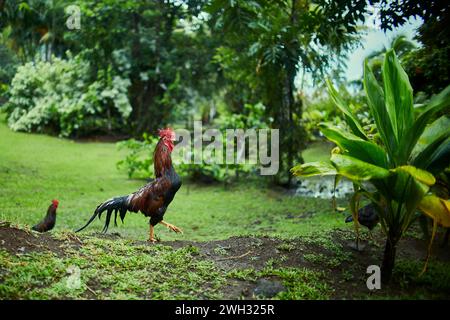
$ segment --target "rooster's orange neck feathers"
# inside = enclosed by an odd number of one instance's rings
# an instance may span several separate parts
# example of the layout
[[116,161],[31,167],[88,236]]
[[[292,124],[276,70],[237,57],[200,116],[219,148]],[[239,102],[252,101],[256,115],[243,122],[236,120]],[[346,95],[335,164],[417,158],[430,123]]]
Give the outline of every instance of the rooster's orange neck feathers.
[[[160,139],[155,149],[154,158],[154,172],[157,178],[163,175],[172,167],[171,152],[173,148],[173,144],[172,141],[164,141],[164,139]],[[168,146],[167,143],[172,144]]]
[[171,153],[174,148],[175,133],[170,127],[165,129],[160,129],[159,132],[160,139],[155,149],[154,156],[154,170],[156,177],[160,177],[169,171],[172,167]]

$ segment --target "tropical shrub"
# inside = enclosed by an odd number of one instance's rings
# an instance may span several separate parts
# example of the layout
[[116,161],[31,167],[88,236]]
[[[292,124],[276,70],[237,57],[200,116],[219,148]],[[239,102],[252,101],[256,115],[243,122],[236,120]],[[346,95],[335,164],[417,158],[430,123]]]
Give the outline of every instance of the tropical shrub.
[[[304,98],[304,105],[305,109],[303,115],[304,126],[307,131],[309,136],[309,140],[314,141],[316,138],[321,136],[319,128],[320,123],[325,122],[332,123],[337,126],[346,126],[343,116],[335,106],[334,102],[328,94],[325,87],[317,89],[310,98]],[[339,87],[342,99],[354,110],[357,118],[365,130],[369,132],[373,131],[374,124],[372,119],[369,114],[369,110],[365,99],[359,90],[352,94],[347,90],[344,84]]]
[[[394,266],[397,244],[416,218],[417,209],[434,220],[433,236],[438,224],[450,228],[450,201],[446,198],[440,198],[430,191],[436,180],[435,176],[449,166],[450,152],[450,119],[448,115],[450,103],[450,86],[434,97],[423,107],[413,108],[413,93],[408,78],[392,49],[386,53],[382,69],[383,88],[378,83],[366,60],[364,71],[364,87],[371,115],[375,123],[378,137],[368,135],[359,122],[353,110],[346,105],[329,80],[328,82],[329,92],[336,105],[343,114],[349,129],[346,130],[324,123],[320,127],[323,134],[338,146],[338,150],[332,153],[330,162],[315,162],[299,165],[292,168],[293,175],[304,177],[316,175],[334,175],[343,176],[353,181],[355,190],[350,202],[350,206],[357,230],[358,225],[357,220],[359,201],[364,197],[373,203],[379,216],[382,229],[387,236],[381,270],[384,283],[390,280]],[[367,182],[373,186],[374,190],[366,188]],[[436,115],[445,114],[436,119]]]
[[[237,178],[248,176],[257,172],[257,166],[253,164],[246,164],[206,163],[206,161],[199,164],[191,162],[182,161],[174,158],[177,162],[176,167],[177,173],[182,176],[191,178],[196,181],[209,182],[223,182],[227,183]],[[157,142],[157,138],[144,134],[141,141],[132,139],[118,143],[118,148],[129,150],[125,158],[117,163],[117,167],[121,170],[125,170],[128,174],[129,178],[147,178],[153,176],[153,151]],[[225,138],[227,129],[240,129],[244,128],[251,129],[268,128],[262,119],[264,114],[265,108],[263,104],[259,103],[257,104],[244,104],[244,114],[230,113],[224,113],[220,118],[215,121],[216,129],[221,131],[223,138],[223,149],[225,155],[226,145],[226,139]],[[195,152],[193,139],[191,139],[191,150]],[[236,158],[236,147],[234,151]],[[190,157],[194,157],[193,152]]]
[[[143,140],[130,139],[125,141],[118,142],[117,146],[119,150],[123,149],[127,150],[127,154],[124,159],[117,162],[117,168],[127,172],[129,178],[147,179],[153,176],[153,154],[158,138],[143,134]],[[208,163],[202,162],[200,165],[192,162],[182,162],[181,159],[173,159],[176,161],[181,160],[176,163],[176,171],[180,176],[190,178],[198,182],[228,182],[234,177],[238,176],[239,174],[244,175],[248,174],[254,168],[250,165],[242,165],[234,164],[228,165],[224,164]],[[193,149],[193,141],[191,146]],[[225,150],[225,145],[222,146]]]
[[120,170],[125,170],[127,173],[129,178],[148,178],[153,176],[153,152],[158,141],[158,138],[144,133],[141,141],[134,139],[118,142],[117,147],[119,150],[126,149],[128,153],[125,158],[117,163],[117,168]]
[[89,64],[78,56],[72,57],[67,60],[54,57],[51,62],[45,61],[29,62],[19,67],[12,81],[9,93],[9,99],[5,106],[10,128],[16,131],[52,133],[67,137],[84,135],[96,132],[106,131],[110,132],[115,129],[121,129],[131,112],[131,108],[127,95],[127,90],[131,82],[118,76],[113,76],[110,71],[98,74],[97,79],[90,81],[89,76]]

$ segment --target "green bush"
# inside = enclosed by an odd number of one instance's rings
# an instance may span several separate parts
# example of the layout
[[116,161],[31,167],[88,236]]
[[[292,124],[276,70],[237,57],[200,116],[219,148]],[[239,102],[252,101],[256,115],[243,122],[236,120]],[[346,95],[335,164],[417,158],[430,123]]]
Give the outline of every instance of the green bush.
[[[213,163],[209,164],[204,162],[200,164],[188,163],[182,163],[176,164],[176,169],[177,173],[184,177],[188,177],[197,181],[208,182],[231,182],[231,180],[248,176],[257,172],[257,166],[249,164],[219,164]],[[142,141],[132,139],[118,143],[118,149],[128,149],[127,157],[116,164],[119,169],[124,170],[128,173],[129,178],[147,178],[153,176],[153,153],[158,139],[144,134]],[[224,113],[216,122],[215,127],[221,131],[224,138],[225,138],[226,129],[249,128],[257,129],[262,128],[267,128],[267,126],[262,120],[265,107],[260,103],[254,105],[248,104],[243,105],[245,114]],[[223,149],[225,155],[225,148],[226,138],[223,141]],[[193,139],[191,139],[191,146],[193,151]]]
[[97,77],[94,81],[90,81],[89,64],[78,56],[74,57],[69,56],[67,60],[54,57],[51,62],[45,61],[29,62],[22,66],[18,67],[17,72],[12,81],[9,93],[9,99],[5,106],[5,110],[8,114],[8,123],[11,129],[17,131],[50,133],[68,137],[87,135],[96,132],[109,132],[122,128],[131,111],[131,106],[128,100],[127,90],[131,82],[118,76],[113,76],[110,70],[99,72]]
[[[125,158],[117,163],[117,169],[126,171],[129,178],[136,178],[145,179],[153,176],[153,154],[158,138],[144,134],[141,141],[134,139],[118,142],[117,146],[119,150],[126,149],[128,153]],[[200,164],[188,163],[175,164],[177,173],[182,176],[190,178],[200,182],[229,182],[234,178],[245,176],[257,170],[255,166],[247,164],[233,164],[229,165],[223,164],[210,164],[204,163]]]
[[117,168],[120,170],[125,170],[127,173],[129,178],[148,178],[153,176],[153,153],[158,141],[157,137],[150,136],[146,134],[143,134],[143,140],[139,141],[135,139],[131,139],[124,141],[118,142],[117,146],[119,150],[126,149],[129,151],[125,159],[122,160],[117,163]]

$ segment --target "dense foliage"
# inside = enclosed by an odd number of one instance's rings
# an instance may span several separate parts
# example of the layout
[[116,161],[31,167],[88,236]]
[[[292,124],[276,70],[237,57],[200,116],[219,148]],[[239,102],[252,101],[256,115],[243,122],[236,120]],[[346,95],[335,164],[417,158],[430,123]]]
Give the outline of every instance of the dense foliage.
[[[303,115],[303,100],[296,92],[295,79],[299,72],[308,73],[318,80],[333,63],[340,64],[345,59],[347,50],[357,43],[358,39],[356,24],[365,20],[366,1],[342,1],[338,6],[333,2],[317,1],[313,4],[308,1],[239,1],[215,0],[208,9],[212,16],[211,22],[213,31],[221,33],[221,45],[218,49],[216,59],[223,70],[225,78],[231,80],[231,90],[239,89],[239,94],[230,97],[234,105],[242,107],[242,99],[247,97],[263,102],[267,108],[266,118],[273,119],[273,127],[280,128],[280,161],[281,173],[280,182],[295,161],[301,161],[301,150],[306,146],[307,136],[302,119]],[[289,184],[291,176],[287,176]]]
[[86,132],[92,133],[102,131],[121,130],[132,110],[127,97],[127,90],[130,84],[129,80],[117,76],[113,77],[109,74],[98,74],[99,78],[91,83],[88,78],[89,63],[77,56],[66,60],[54,58],[52,62],[45,61],[29,62],[19,67],[12,81],[9,93],[10,98],[5,107],[9,114],[8,122],[10,127],[17,131],[58,133],[64,136],[72,136],[82,134]]
[[[315,78],[321,76],[333,62],[342,62],[346,51],[358,42],[357,23],[365,19],[366,1],[344,1],[338,5],[325,1],[312,2],[300,0],[274,2],[262,0],[244,1],[162,1],[103,0],[94,2],[86,0],[68,1],[31,0],[2,2],[0,7],[1,21],[0,26],[5,34],[1,44],[13,50],[15,56],[23,65],[17,78],[35,72],[42,60],[49,64],[60,63],[61,59],[72,65],[72,57],[67,55],[68,50],[88,65],[76,77],[86,83],[83,88],[100,93],[117,89],[118,79],[125,81],[118,95],[126,91],[132,113],[120,111],[106,99],[101,99],[95,107],[97,111],[107,116],[108,120],[98,125],[85,111],[93,109],[90,105],[80,107],[81,98],[62,89],[66,106],[57,106],[50,100],[41,106],[17,104],[18,88],[12,88],[8,94],[11,100],[7,109],[12,129],[57,133],[66,136],[87,135],[99,130],[111,133],[124,130],[140,139],[143,133],[154,134],[159,127],[177,123],[188,127],[193,119],[205,118],[207,114],[221,116],[215,112],[215,104],[227,105],[222,115],[239,114],[250,116],[244,105],[261,103],[265,105],[263,121],[266,125],[278,128],[282,124],[281,158],[283,163],[290,163],[299,158],[307,140],[302,118],[302,98],[297,95],[294,80],[300,70],[313,74]],[[78,118],[75,123],[68,123],[48,110],[60,108],[59,115],[67,114],[67,109],[81,108],[83,116]],[[66,9],[75,4],[80,11],[80,29],[69,29],[65,24],[74,12]],[[17,80],[15,86],[30,93],[35,88],[29,83],[19,85]],[[283,165],[282,176],[289,179],[288,166]],[[55,82],[64,82],[63,75],[54,74]],[[214,116],[207,122],[218,127],[224,118],[214,124]],[[292,140],[288,132],[302,138]],[[121,98],[120,105],[125,105],[125,99]]]
[[[200,91],[206,98],[214,85],[214,74],[209,74],[210,64],[214,51],[201,20],[196,19],[198,3],[194,1],[183,2],[161,1],[57,1],[37,0],[33,1],[14,1],[2,2],[1,15],[1,26],[7,34],[4,44],[12,49],[28,70],[23,72],[32,73],[36,71],[30,61],[39,64],[39,59],[51,64],[56,61],[53,56],[65,60],[72,59],[67,55],[68,49],[87,63],[87,67],[80,71],[78,76],[93,85],[92,90],[99,93],[118,89],[117,85],[121,85],[120,94],[124,91],[132,109],[126,126],[114,126],[111,122],[122,123],[127,120],[129,114],[107,112],[112,110],[107,101],[100,101],[104,113],[109,119],[108,129],[110,133],[125,130],[130,134],[140,137],[144,132],[153,133],[160,127],[177,120],[176,110],[183,114],[184,108],[194,109]],[[46,128],[47,122],[41,123],[39,127],[47,131],[78,136],[93,133],[94,126],[88,121],[78,123],[77,127],[65,132],[58,132],[56,128]],[[80,11],[80,29],[69,29],[65,24],[72,14],[66,10],[69,5],[76,5]],[[175,107],[183,102],[188,102],[180,109]],[[118,76],[126,82],[119,84]],[[126,102],[120,98],[121,106]],[[8,108],[8,113],[13,112],[12,108]],[[204,82],[209,83],[206,90]]]
[[[125,134],[141,141],[144,134],[153,135],[158,128],[168,125],[192,129],[193,120],[203,120],[205,127],[222,128],[233,117],[254,117],[246,105],[264,105],[263,114],[253,119],[268,127],[280,129],[280,170],[274,181],[288,185],[292,182],[289,168],[302,161],[301,152],[317,131],[316,125],[321,117],[331,119],[337,115],[329,98],[320,92],[325,75],[335,69],[335,79],[340,79],[348,52],[359,44],[361,29],[373,4],[379,9],[382,29],[397,27],[415,15],[425,20],[418,37],[423,47],[412,49],[402,57],[414,87],[428,98],[448,84],[448,8],[443,1],[430,1],[424,4],[411,0],[401,2],[357,0],[330,1],[320,0],[288,0],[278,1],[256,0],[183,0],[179,1],[109,0],[96,1],[84,0],[13,0],[0,2],[0,85],[1,103],[9,99],[5,107],[11,129],[42,132],[74,137],[96,134]],[[298,85],[298,77],[310,79],[317,90],[310,98]],[[358,98],[348,97],[363,116],[368,113],[367,105]],[[69,28],[67,23],[79,9],[80,28]],[[211,168],[212,174],[224,178],[223,169]],[[131,153],[137,141],[129,141]],[[365,117],[367,124],[372,125],[370,119]],[[381,53],[374,63],[383,58]],[[77,10],[68,9],[73,5]]]
[[416,91],[421,91],[430,96],[437,93],[445,88],[449,84],[450,66],[448,62],[450,55],[450,30],[448,27],[450,23],[449,6],[448,1],[444,0],[423,1],[417,0],[391,1],[381,0],[375,0],[374,2],[380,6],[381,26],[384,30],[389,30],[402,25],[412,17],[418,17],[422,19],[424,23],[418,28],[416,38],[422,46],[408,54],[404,62],[405,68]]

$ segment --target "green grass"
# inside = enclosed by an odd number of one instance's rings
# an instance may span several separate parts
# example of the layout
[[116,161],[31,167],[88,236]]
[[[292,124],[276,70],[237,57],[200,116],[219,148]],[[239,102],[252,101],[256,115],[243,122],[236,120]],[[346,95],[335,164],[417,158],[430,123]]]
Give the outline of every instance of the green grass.
[[329,294],[333,290],[324,282],[325,276],[323,272],[313,271],[304,268],[300,269],[296,268],[275,268],[271,266],[267,266],[263,270],[257,271],[252,269],[234,270],[228,273],[226,277],[249,281],[255,281],[260,278],[269,277],[278,277],[286,289],[275,296],[274,299],[289,300],[318,299],[322,300],[329,298]]
[[[219,271],[211,261],[193,259],[197,253],[196,248],[188,246],[177,250],[163,246],[133,246],[126,240],[111,241],[99,239],[90,239],[85,242],[81,250],[68,251],[67,257],[61,258],[49,252],[43,253],[33,253],[18,257],[10,255],[4,251],[0,250],[0,268],[8,270],[5,280],[0,282],[0,298],[5,299],[76,299],[85,298],[91,293],[97,299],[208,299],[220,298],[219,287],[225,283],[226,279]],[[70,280],[77,272],[80,276],[78,284]]]
[[[137,190],[145,181],[128,179],[125,172],[119,172],[116,168],[116,163],[125,155],[110,143],[80,143],[43,135],[11,132],[3,121],[0,125],[0,219],[26,225],[33,225],[43,217],[51,200],[55,198],[60,201],[56,228],[73,230],[81,226],[88,220],[99,203],[114,196],[125,195]],[[342,215],[335,214],[332,210],[330,201],[317,199],[306,199],[287,196],[279,192],[246,183],[232,186],[225,190],[222,185],[204,186],[184,183],[165,215],[165,220],[178,226],[184,230],[184,235],[173,234],[161,226],[157,226],[156,233],[163,240],[184,239],[199,240],[223,239],[235,235],[258,234],[281,235],[288,237],[309,234],[319,230],[330,229],[342,225]],[[144,240],[148,237],[148,219],[141,214],[128,213],[124,223],[115,228],[111,224],[109,232],[118,232],[125,237]],[[97,220],[85,232],[100,231],[104,222]],[[308,212],[313,213],[313,218],[301,218],[300,215]],[[294,217],[286,220],[287,215]]]

